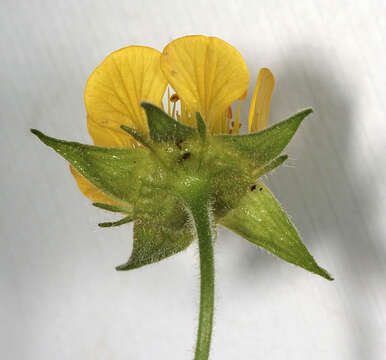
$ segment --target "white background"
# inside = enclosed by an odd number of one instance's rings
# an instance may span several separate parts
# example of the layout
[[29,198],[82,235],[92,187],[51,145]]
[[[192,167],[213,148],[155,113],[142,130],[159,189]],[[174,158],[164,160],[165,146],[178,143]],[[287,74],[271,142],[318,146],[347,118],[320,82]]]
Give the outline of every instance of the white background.
[[275,172],[266,181],[295,222],[312,254],[337,280],[330,282],[280,261],[231,233],[220,228],[216,249],[216,314],[211,360],[249,359],[382,360],[386,351],[386,256],[385,233],[386,200],[385,35],[386,6],[384,1],[272,1],[148,1],[94,1],[71,0],[62,1],[2,0],[0,15],[0,96],[1,209],[0,214],[0,354],[2,359],[119,359],[138,360],[161,359],[192,359],[196,329],[199,282],[196,242],[186,251],[161,263],[125,273],[115,271],[113,267],[127,260],[132,244],[131,225],[115,229],[98,229],[97,222],[111,220],[113,216],[92,207],[77,189],[65,162],[28,132],[32,126],[56,137],[88,142],[83,95],[86,80],[94,68],[112,51],[131,44],[141,44],[161,49],[171,40],[186,34],[216,35],[234,45],[243,55],[249,68],[252,82],[241,114],[245,120],[258,69],[265,65],[274,71],[277,83],[272,102],[270,122],[276,122],[306,106],[313,106],[317,112],[305,122],[289,147],[290,165]]

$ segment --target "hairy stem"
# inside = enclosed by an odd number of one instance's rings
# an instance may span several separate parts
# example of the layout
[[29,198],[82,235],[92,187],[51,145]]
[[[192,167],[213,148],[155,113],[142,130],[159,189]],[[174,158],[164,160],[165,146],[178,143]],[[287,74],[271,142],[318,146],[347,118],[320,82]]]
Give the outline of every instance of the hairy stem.
[[195,354],[195,360],[207,360],[209,355],[212,331],[214,304],[214,268],[213,245],[215,234],[212,228],[211,219],[208,207],[208,198],[201,193],[199,197],[195,199],[194,203],[189,205],[191,210],[197,234],[199,246],[201,283],[200,304],[199,324]]

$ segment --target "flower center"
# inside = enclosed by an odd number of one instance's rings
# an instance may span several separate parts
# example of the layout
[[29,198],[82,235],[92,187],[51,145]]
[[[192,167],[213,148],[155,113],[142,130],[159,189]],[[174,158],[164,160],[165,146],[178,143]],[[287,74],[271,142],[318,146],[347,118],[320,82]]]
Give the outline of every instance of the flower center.
[[[242,125],[240,122],[240,116],[241,104],[246,96],[246,92],[239,100],[237,106],[236,114],[234,117],[233,114],[232,107],[230,106],[221,114],[219,119],[216,119],[214,126],[208,126],[209,129],[213,129],[212,133],[239,134],[240,128]],[[168,115],[180,122],[192,127],[196,127],[196,122],[194,117],[188,109],[184,102],[180,98],[177,93],[170,95],[170,89],[168,86],[167,97],[167,111]]]

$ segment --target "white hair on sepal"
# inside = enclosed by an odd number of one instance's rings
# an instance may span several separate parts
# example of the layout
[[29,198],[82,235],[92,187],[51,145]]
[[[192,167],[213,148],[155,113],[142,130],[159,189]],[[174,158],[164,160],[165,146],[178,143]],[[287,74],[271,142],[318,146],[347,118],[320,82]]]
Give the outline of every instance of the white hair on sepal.
[[296,166],[297,158],[290,156],[289,155],[287,161],[284,162],[281,166],[288,168],[295,168]]

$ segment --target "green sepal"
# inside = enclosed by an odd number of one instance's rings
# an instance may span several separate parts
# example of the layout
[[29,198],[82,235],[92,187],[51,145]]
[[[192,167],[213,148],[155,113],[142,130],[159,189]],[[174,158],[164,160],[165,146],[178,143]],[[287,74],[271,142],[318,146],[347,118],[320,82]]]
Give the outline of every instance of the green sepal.
[[170,189],[151,186],[144,180],[143,184],[139,191],[137,199],[134,205],[133,214],[135,219],[134,226],[134,231],[133,248],[130,256],[127,262],[117,267],[117,270],[129,270],[159,261],[175,254],[185,249],[193,240],[193,235],[186,208],[180,197],[176,195],[174,188]]
[[183,141],[195,135],[196,131],[192,128],[181,123],[177,121],[171,117],[161,109],[154,105],[146,102],[142,102],[141,105],[144,109],[146,113],[150,135],[151,139],[156,142],[169,142],[171,141],[176,142]]
[[258,169],[254,174],[255,178],[257,179],[262,176],[280,166],[288,159],[288,155],[281,155],[270,162],[266,165]]
[[304,268],[309,271],[317,274],[329,280],[333,280],[330,274],[324,269],[319,267],[301,240],[296,230],[267,187],[262,182],[258,182],[241,200],[238,207],[228,212],[225,217],[219,219],[219,223],[253,243],[264,248],[273,254],[286,261]]
[[38,130],[32,129],[31,132],[37,136],[42,142],[55,150],[60,155],[68,161],[82,175],[104,193],[113,199],[131,204],[135,202],[140,185],[140,179],[146,176],[150,173],[154,172],[155,166],[150,155],[148,150],[144,148],[130,149],[124,149],[106,148],[65,141],[46,136]]
[[132,210],[130,210],[125,208],[119,207],[113,205],[102,203],[101,203],[95,202],[97,203],[92,203],[92,205],[98,208],[112,212],[119,213],[132,214]]
[[128,261],[122,265],[115,267],[119,271],[125,271],[137,268],[160,261],[186,249],[191,243],[193,239],[191,232],[187,227],[183,229],[178,230],[166,227],[158,227],[161,225],[157,223],[144,223],[134,222],[134,240],[132,253]]
[[99,223],[98,226],[101,227],[105,228],[106,227],[114,227],[122,225],[130,222],[133,221],[133,217],[131,216],[127,216],[117,221],[113,222],[107,222]]
[[[134,149],[121,149],[105,148],[64,141],[49,137],[36,130],[31,130],[42,142],[51,147],[72,164],[78,172],[112,199],[120,201],[122,208],[98,203],[94,205],[106,210],[125,213],[126,217],[116,222],[100,223],[101,227],[116,226],[135,219],[133,251],[128,261],[116,269],[128,270],[159,261],[184,249],[194,240],[189,218],[180,198],[190,187],[191,179],[209,180],[214,218],[222,224],[287,261],[296,264],[327,278],[331,278],[328,273],[317,265],[300,240],[294,228],[267,189],[260,183],[250,186],[258,177],[280,165],[287,159],[286,155],[277,157],[291,139],[301,122],[313,110],[306,110],[264,131],[247,135],[207,135],[205,124],[200,115],[196,113],[197,129],[186,126],[176,121],[154,105],[142,103],[147,114],[151,140],[133,128],[121,127],[145,146]],[[185,141],[183,155],[180,142]],[[169,142],[174,142],[175,148],[171,147]]]
[[[145,265],[157,262],[184,250],[190,245],[194,238],[188,219],[188,215],[185,209],[177,199],[168,194],[150,192],[148,195],[144,194],[139,198],[135,208],[134,237],[132,253],[128,261],[115,269],[120,270],[129,270],[141,267]],[[151,198],[151,205],[146,205]]]
[[150,141],[139,131],[135,129],[129,127],[125,125],[121,125],[120,128],[131,135],[133,138],[143,145],[149,148],[150,149],[152,149],[152,145]]
[[206,129],[206,125],[200,113],[198,111],[196,114],[197,130],[203,143],[205,143],[206,139],[206,134],[207,130]]
[[259,167],[263,166],[268,162],[277,157],[287,145],[297,130],[300,124],[306,116],[314,111],[311,109],[306,109],[294,115],[289,118],[261,131],[255,133],[239,135],[217,135],[213,136],[218,140],[220,146],[224,146],[226,149],[230,147],[241,154],[247,156],[254,166]]

